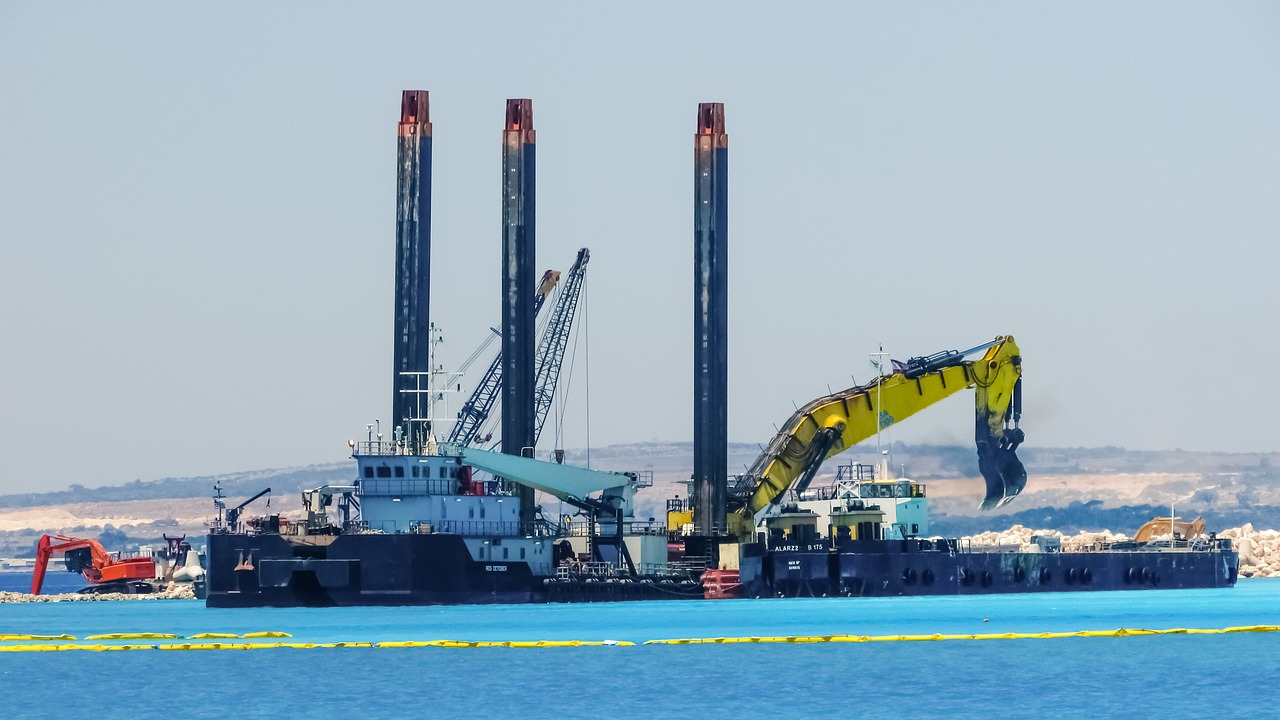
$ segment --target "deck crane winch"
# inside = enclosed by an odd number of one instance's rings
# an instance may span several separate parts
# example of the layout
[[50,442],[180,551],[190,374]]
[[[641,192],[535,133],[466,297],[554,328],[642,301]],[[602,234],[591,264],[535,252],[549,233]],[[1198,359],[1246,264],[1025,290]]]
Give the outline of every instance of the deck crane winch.
[[[1015,453],[1025,434],[1018,426],[1021,416],[1021,355],[1013,336],[1004,336],[965,351],[949,351],[911,359],[869,383],[815,399],[796,411],[740,480],[727,518],[730,531],[744,539],[754,535],[757,521],[791,489],[804,490],[824,461],[894,424],[939,401],[972,386],[976,392],[975,436],[980,470],[986,484],[986,494],[981,506],[984,510],[1001,506],[1020,494],[1028,475]],[[966,359],[982,351],[980,359]]]
[[[272,490],[269,487],[261,491],[234,507],[225,509],[225,527],[228,532],[236,532],[237,526],[241,511],[251,503],[264,496],[270,494]],[[222,502],[221,483],[216,483],[215,488],[216,494],[214,502],[221,515],[226,503]],[[268,505],[270,505],[270,500],[268,499]]]

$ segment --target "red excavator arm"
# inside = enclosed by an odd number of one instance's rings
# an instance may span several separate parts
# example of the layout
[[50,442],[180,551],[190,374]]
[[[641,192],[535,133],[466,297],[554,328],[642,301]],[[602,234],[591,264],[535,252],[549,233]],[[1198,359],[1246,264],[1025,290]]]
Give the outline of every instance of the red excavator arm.
[[155,562],[149,558],[130,558],[113,561],[101,544],[97,540],[45,535],[38,540],[36,561],[32,582],[32,594],[40,594],[49,559],[56,553],[68,555],[68,569],[82,574],[90,584],[136,579],[149,579],[155,576]]

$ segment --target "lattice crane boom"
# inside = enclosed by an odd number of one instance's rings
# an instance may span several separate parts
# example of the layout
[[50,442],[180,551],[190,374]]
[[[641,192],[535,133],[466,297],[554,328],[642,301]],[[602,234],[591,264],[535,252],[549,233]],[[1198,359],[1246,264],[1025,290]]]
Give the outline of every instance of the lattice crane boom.
[[[500,351],[492,361],[471,395],[463,404],[458,414],[456,422],[447,441],[464,445],[471,445],[475,440],[483,424],[490,416],[502,388],[502,355]],[[540,311],[546,299],[560,279],[560,272],[549,269],[545,274],[536,292],[533,311],[535,318]]]
[[540,436],[553,402],[565,352],[572,329],[573,322],[580,297],[585,270],[590,257],[588,248],[581,248],[578,253],[574,263],[569,272],[540,341],[535,360],[535,411],[534,434],[535,444]]

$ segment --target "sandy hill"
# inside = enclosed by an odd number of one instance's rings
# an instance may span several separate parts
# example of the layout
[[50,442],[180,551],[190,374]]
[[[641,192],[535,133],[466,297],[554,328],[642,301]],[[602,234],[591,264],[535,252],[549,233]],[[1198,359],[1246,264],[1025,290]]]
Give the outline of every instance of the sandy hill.
[[[893,445],[893,469],[927,484],[938,533],[965,534],[1009,527],[1012,523],[1074,531],[1114,526],[1118,531],[1175,502],[1181,514],[1206,516],[1212,526],[1231,527],[1251,522],[1260,527],[1280,527],[1280,453],[1250,454],[1128,451],[1122,448],[1027,448],[1019,452],[1031,476],[1024,494],[996,514],[980,514],[976,508],[983,487],[971,447]],[[63,491],[0,496],[0,556],[26,555],[38,536],[45,532],[95,537],[105,534],[116,542],[156,541],[164,534],[201,535],[215,511],[210,496],[215,483],[221,484],[232,505],[266,487],[272,487],[270,510],[295,518],[300,511],[300,489],[349,481],[353,469],[349,463],[191,478],[173,478],[97,488],[74,487]],[[642,443],[568,452],[568,463],[612,470],[645,470],[653,473],[654,484],[637,495],[637,516],[664,518],[666,499],[685,495],[691,466],[691,443]],[[874,447],[857,447],[827,462],[814,485],[829,483],[840,464],[875,461]],[[730,472],[744,472],[760,451],[756,444],[731,444],[729,456]],[[263,499],[250,508],[259,513],[268,509]],[[547,497],[548,510],[557,502]]]

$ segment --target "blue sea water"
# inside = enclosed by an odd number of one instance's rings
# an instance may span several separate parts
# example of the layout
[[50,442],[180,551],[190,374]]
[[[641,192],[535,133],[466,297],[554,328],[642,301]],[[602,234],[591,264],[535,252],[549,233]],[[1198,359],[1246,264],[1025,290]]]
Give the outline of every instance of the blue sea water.
[[6,705],[2,717],[504,717],[597,718],[606,717],[1024,717],[1055,718],[1280,717],[1274,682],[1280,671],[1280,634],[1174,635],[1119,638],[819,644],[641,646],[646,639],[786,635],[1046,632],[1092,629],[1280,625],[1280,580],[1249,580],[1232,589],[876,599],[859,598],[497,606],[307,609],[208,609],[195,600],[0,605],[0,633],[84,635],[109,632],[290,632],[298,642],[430,640],[629,640],[638,646],[549,649],[474,648],[352,649],[96,653],[88,652],[0,653],[0,686]]
[[[53,594],[75,592],[84,587],[88,584],[82,576],[62,570],[57,563],[51,565],[45,577],[43,588],[44,594]],[[5,572],[0,574],[0,591],[20,592],[27,593],[31,591],[32,575],[28,572]]]

